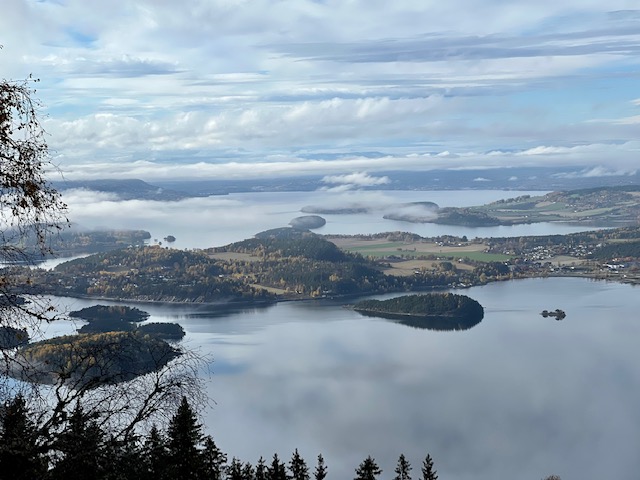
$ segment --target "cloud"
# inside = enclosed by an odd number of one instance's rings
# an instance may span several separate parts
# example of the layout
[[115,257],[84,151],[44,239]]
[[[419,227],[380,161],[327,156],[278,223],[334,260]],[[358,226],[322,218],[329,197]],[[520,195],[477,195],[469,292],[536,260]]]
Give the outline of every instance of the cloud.
[[356,172],[350,174],[342,175],[326,176],[321,180],[325,183],[331,184],[348,185],[359,187],[369,187],[389,184],[391,181],[387,176],[379,177],[371,176],[364,172]]
[[637,174],[637,170],[613,170],[603,166],[598,166],[596,167],[579,171],[558,173],[551,175],[556,178],[589,178],[600,177],[623,176],[633,176]]
[[[574,167],[579,170],[597,167],[607,158],[607,167],[614,171],[634,171],[637,167],[637,152],[640,147],[640,142],[635,141],[623,143],[582,145],[571,147],[559,147],[542,146],[520,151],[461,152],[455,157],[409,151],[395,154],[373,153],[366,155],[352,155],[328,151],[315,153],[313,159],[306,155],[269,155],[251,154],[243,151],[221,150],[217,159],[184,158],[184,152],[170,152],[176,157],[159,155],[155,152],[148,152],[149,160],[138,160],[126,158],[89,163],[65,158],[55,158],[66,178],[71,180],[107,178],[138,178],[150,181],[159,180],[217,179],[223,180],[304,176],[309,175],[336,177],[346,182],[350,175],[356,175],[351,179],[365,183],[382,181],[383,176],[375,176],[375,172],[402,171],[426,171],[438,169],[461,170],[543,166],[550,167]],[[330,185],[353,188],[359,187],[356,183],[327,184]],[[52,172],[57,178],[58,172]]]
[[[629,10],[626,0],[613,0],[605,4],[591,0],[534,3],[458,0],[434,5],[412,0],[396,2],[314,2],[299,0],[283,3],[270,0],[190,2],[188,8],[174,2],[143,0],[133,3],[120,0],[93,6],[79,0],[60,2],[10,1],[0,20],[3,37],[3,73],[10,78],[23,78],[31,73],[42,79],[37,92],[46,108],[49,142],[62,169],[77,172],[79,164],[86,163],[85,175],[95,176],[107,163],[116,172],[122,163],[151,162],[191,170],[201,163],[228,165],[240,175],[245,162],[254,161],[257,169],[285,175],[263,159],[279,156],[297,159],[294,165],[329,154],[355,159],[350,168],[327,163],[326,175],[371,168],[359,163],[360,152],[377,152],[376,169],[383,157],[392,166],[411,165],[408,155],[423,159],[422,169],[450,159],[453,169],[512,162],[516,151],[527,162],[545,162],[562,154],[571,163],[576,145],[614,146],[618,159],[631,155],[620,147],[636,140],[638,94],[625,78],[639,55],[637,26],[638,10]],[[309,163],[308,171],[318,171],[320,165]]]

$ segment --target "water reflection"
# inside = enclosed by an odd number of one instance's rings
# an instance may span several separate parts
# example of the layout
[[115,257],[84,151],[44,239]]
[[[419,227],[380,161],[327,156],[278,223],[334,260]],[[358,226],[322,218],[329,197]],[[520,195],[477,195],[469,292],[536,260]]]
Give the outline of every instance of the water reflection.
[[[482,317],[476,318],[454,318],[446,316],[432,316],[424,317],[400,315],[394,317],[393,315],[387,315],[386,319],[392,322],[417,329],[423,329],[435,331],[457,331],[468,330],[481,322]],[[380,317],[380,315],[361,311],[360,314],[371,317]]]
[[[535,479],[554,472],[565,478],[636,478],[640,465],[637,448],[640,443],[640,364],[638,312],[640,297],[632,286],[575,279],[551,279],[500,282],[464,291],[484,306],[484,320],[472,329],[450,334],[406,327],[395,322],[362,316],[336,302],[288,302],[261,309],[249,309],[224,313],[156,305],[148,309],[152,321],[177,321],[187,330],[186,345],[214,355],[209,393],[217,404],[204,415],[207,428],[224,451],[255,464],[260,455],[268,458],[275,452],[286,459],[296,447],[310,464],[322,452],[329,467],[329,478],[354,478],[354,468],[370,453],[384,470],[382,478],[391,477],[398,455],[403,452],[419,476],[419,462],[431,452],[441,478],[451,480]],[[558,322],[540,317],[542,309],[558,305],[570,313],[571,321]]]

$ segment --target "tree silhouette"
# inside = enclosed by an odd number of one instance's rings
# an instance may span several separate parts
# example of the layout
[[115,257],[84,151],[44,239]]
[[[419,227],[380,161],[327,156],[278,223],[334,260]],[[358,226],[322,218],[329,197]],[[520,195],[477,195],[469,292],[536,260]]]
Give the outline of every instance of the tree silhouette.
[[89,478],[102,478],[107,468],[105,434],[93,418],[84,411],[81,405],[77,404],[70,417],[62,433],[58,436],[53,445],[54,450],[59,453],[59,457],[54,463],[53,469],[50,473],[50,478],[63,480],[81,480]]
[[319,454],[317,458],[317,464],[314,471],[314,479],[317,480],[324,480],[327,475],[327,468],[324,461],[322,454]]
[[291,478],[294,480],[309,480],[310,476],[309,474],[309,470],[305,461],[300,455],[297,448],[296,448],[289,463],[289,470],[291,473]]
[[[34,262],[51,253],[49,241],[53,234],[68,223],[65,217],[66,207],[59,194],[46,179],[47,172],[55,169],[50,160],[44,131],[38,117],[39,103],[35,97],[35,90],[31,87],[38,81],[30,77],[26,81],[17,82],[0,80],[0,264],[4,265],[19,262]],[[54,310],[49,300],[41,297],[32,299],[28,303],[14,292],[23,287],[22,281],[6,269],[0,277],[0,327],[24,328],[31,325],[37,333],[40,322],[51,318]],[[11,367],[9,351],[0,350],[5,361],[0,372],[6,374]],[[10,382],[4,383],[11,388],[14,384]]]
[[255,470],[253,466],[250,462],[247,462],[243,465],[242,470],[242,476],[243,480],[255,480]]
[[237,458],[233,457],[229,466],[226,473],[226,480],[243,480],[243,465],[241,461]]
[[272,460],[271,464],[267,468],[267,480],[287,480],[286,468],[284,464],[280,460],[276,452]]
[[354,480],[375,480],[377,476],[383,472],[372,457],[368,456],[359,466],[356,470],[356,476]]
[[142,448],[142,456],[143,472],[142,476],[144,480],[154,480],[160,478],[164,473],[168,464],[168,452],[166,440],[155,424],[151,428]]
[[268,473],[266,464],[264,458],[261,456],[258,461],[255,468],[255,480],[267,480],[268,478]]
[[1,409],[0,414],[0,472],[14,471],[13,478],[17,480],[28,480],[42,477],[47,470],[46,462],[38,445],[38,434],[36,426],[29,418],[30,414],[23,396],[18,395]]
[[437,480],[438,478],[437,472],[434,468],[433,460],[429,453],[423,462],[422,468],[423,480]]
[[404,454],[400,454],[395,470],[396,475],[393,480],[411,480],[410,472],[412,468],[409,462],[405,458]]
[[193,479],[197,478],[199,473],[202,469],[202,461],[198,447],[203,439],[202,430],[202,426],[198,422],[195,413],[189,404],[187,398],[183,397],[182,401],[169,425],[167,435],[168,438],[167,443],[169,464],[167,470],[173,478],[188,479]]
[[227,457],[217,446],[211,436],[206,436],[203,443],[202,459],[205,477],[210,480],[221,480],[225,475]]

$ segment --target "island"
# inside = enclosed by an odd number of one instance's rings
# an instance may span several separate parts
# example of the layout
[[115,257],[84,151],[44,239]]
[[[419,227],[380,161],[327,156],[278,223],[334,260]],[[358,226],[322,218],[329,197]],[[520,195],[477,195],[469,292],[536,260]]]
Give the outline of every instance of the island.
[[325,225],[326,221],[323,217],[316,215],[306,215],[304,216],[296,217],[289,222],[290,226],[297,229],[314,229],[319,228]]
[[557,309],[553,311],[549,311],[545,309],[541,313],[542,316],[546,318],[549,317],[553,317],[557,320],[561,320],[565,318],[566,317],[566,313],[562,310],[561,309]]
[[48,384],[63,384],[75,389],[91,389],[107,384],[116,384],[161,369],[170,361],[180,355],[180,351],[156,336],[136,331],[131,332],[112,332],[89,334],[60,336],[26,345],[16,352],[14,361],[10,365],[10,374],[15,378],[35,383]]
[[149,314],[146,312],[134,307],[122,306],[116,306],[94,305],[96,306],[87,307],[80,310],[70,312],[68,317],[76,318],[80,318],[90,322],[101,321],[114,321],[137,322],[142,322],[148,319]]
[[352,309],[366,315],[398,320],[402,323],[413,327],[437,330],[466,330],[476,325],[482,320],[484,313],[483,307],[476,301],[467,296],[450,293],[429,293],[427,294],[407,295],[384,300],[365,300],[357,303]]
[[9,326],[2,326],[0,329],[0,350],[11,349],[24,345],[26,345],[29,341],[29,334],[25,328],[21,328],[21,329]]
[[130,332],[137,331],[142,333],[155,335],[166,340],[181,340],[185,335],[185,331],[179,324],[173,323],[163,323],[153,322],[138,326],[134,324],[147,320],[150,315],[146,312],[135,307],[121,306],[113,306],[95,305],[95,306],[84,308],[80,310],[70,312],[68,317],[75,318],[79,318],[87,321],[87,324],[78,329],[78,333],[83,334],[113,332]]

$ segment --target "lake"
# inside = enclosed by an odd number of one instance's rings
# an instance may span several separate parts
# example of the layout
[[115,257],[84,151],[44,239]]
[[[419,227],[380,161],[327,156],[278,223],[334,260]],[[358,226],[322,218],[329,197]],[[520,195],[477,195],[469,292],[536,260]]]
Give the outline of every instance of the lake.
[[[296,447],[312,467],[319,452],[323,454],[329,469],[329,479],[351,479],[358,464],[370,453],[385,471],[380,478],[391,478],[398,455],[402,452],[413,463],[413,478],[419,478],[421,460],[430,452],[442,480],[539,479],[556,472],[564,479],[638,478],[640,436],[640,352],[638,348],[640,297],[633,286],[571,278],[551,278],[502,282],[460,291],[479,301],[485,307],[485,319],[471,330],[444,332],[414,329],[391,321],[365,317],[332,301],[285,302],[267,308],[217,312],[189,306],[145,306],[153,321],[177,321],[187,330],[185,345],[213,355],[208,393],[217,404],[203,414],[208,429],[224,452],[255,464],[259,456],[269,459],[275,451],[287,461]],[[568,316],[561,321],[540,316],[541,310],[564,309]],[[76,309],[97,303],[85,300],[59,299],[67,308]],[[65,321],[49,328],[69,330]]]
[[[525,195],[541,195],[547,192],[484,190],[436,191],[371,191],[341,192],[325,191],[303,192],[256,192],[186,199],[178,202],[132,201],[116,201],[89,194],[65,196],[64,200],[70,207],[69,217],[73,222],[89,228],[116,228],[143,229],[150,232],[153,240],[177,248],[204,248],[224,245],[249,238],[264,230],[287,226],[293,218],[304,215],[300,210],[306,206],[341,207],[355,204],[364,205],[371,209],[368,213],[342,215],[328,214],[320,215],[328,221],[325,226],[314,231],[320,234],[369,234],[394,231],[405,231],[428,237],[447,235],[474,237],[508,237],[530,235],[564,234],[593,229],[595,227],[556,223],[543,223],[524,225],[488,227],[470,227],[439,225],[430,223],[418,224],[383,219],[384,215],[391,206],[404,203],[432,201],[441,206],[458,207],[480,205],[502,199]],[[176,242],[169,244],[162,241],[168,235],[176,236]]]

